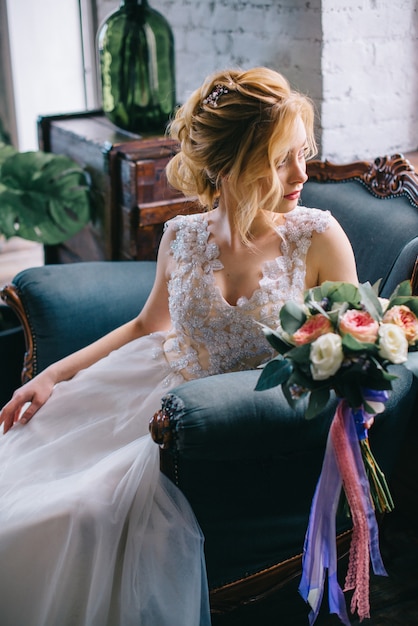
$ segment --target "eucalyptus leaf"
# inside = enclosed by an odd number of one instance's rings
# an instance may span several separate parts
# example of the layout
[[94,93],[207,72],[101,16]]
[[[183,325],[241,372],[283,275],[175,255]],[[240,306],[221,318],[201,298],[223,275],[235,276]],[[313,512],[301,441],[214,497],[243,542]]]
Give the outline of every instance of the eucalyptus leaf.
[[350,283],[335,281],[325,281],[321,286],[322,296],[328,298],[333,302],[347,302],[356,306],[360,303],[360,294],[356,285]]
[[319,302],[324,299],[323,298],[322,287],[320,286],[316,286],[305,291],[304,300],[306,304],[308,304],[313,301]]
[[263,332],[266,338],[270,344],[275,350],[281,354],[285,353],[292,347],[285,342],[279,332],[272,329],[262,324],[261,324]]
[[330,390],[326,387],[322,387],[312,391],[310,394],[308,406],[305,415],[306,419],[311,419],[317,416],[325,407],[328,402],[330,395]]
[[255,389],[256,391],[260,391],[272,388],[278,386],[287,381],[292,372],[293,368],[289,360],[277,356],[276,358],[268,362],[263,368]]
[[323,300],[319,301],[315,299],[311,299],[311,300],[306,301],[306,303],[309,308],[312,312],[315,311],[321,314],[331,320],[329,312],[325,310],[326,309],[322,306]]
[[[291,376],[286,384],[287,386],[294,385],[307,390],[311,390],[317,387],[321,386],[321,384],[314,380],[302,370],[300,366],[294,368]],[[309,373],[309,364],[304,364],[304,365]]]
[[289,301],[281,308],[280,313],[280,319],[281,325],[284,331],[290,335],[296,332],[303,324],[306,320],[306,315],[300,305],[295,302]]
[[397,286],[394,291],[390,296],[390,300],[392,300],[392,298],[400,297],[411,296],[412,292],[412,290],[411,285],[409,280],[405,280],[398,285]]
[[418,318],[418,298],[410,296],[398,296],[391,298],[387,308],[387,311],[394,306],[407,306]]
[[287,353],[287,356],[297,363],[302,364],[309,364],[310,360],[310,354],[311,344],[305,344],[299,347],[295,347]]
[[373,284],[372,288],[377,296],[379,296],[380,290],[381,288],[382,278],[380,278]]
[[355,337],[347,333],[342,338],[342,344],[344,351],[352,352],[377,353],[378,350],[375,344],[371,343],[363,342],[358,341]]
[[384,368],[380,361],[372,355],[369,355],[369,367],[368,372],[369,370],[371,376],[380,380],[383,379],[389,381],[395,380],[398,376],[394,374],[391,374],[388,370]]
[[358,288],[361,296],[361,300],[366,309],[369,313],[374,319],[379,321],[381,318],[383,313],[381,304],[375,290],[370,283],[363,283],[365,284],[360,284]]

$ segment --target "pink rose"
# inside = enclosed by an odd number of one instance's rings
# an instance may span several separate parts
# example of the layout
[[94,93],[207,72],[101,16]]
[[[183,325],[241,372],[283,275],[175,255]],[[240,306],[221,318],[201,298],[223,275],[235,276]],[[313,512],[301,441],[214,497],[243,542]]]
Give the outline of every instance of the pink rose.
[[311,317],[292,335],[292,339],[295,344],[299,346],[312,342],[320,336],[333,331],[332,325],[329,319],[325,316],[321,314],[316,314]]
[[367,343],[375,343],[378,335],[379,325],[378,323],[368,312],[354,309],[350,309],[340,318],[340,332],[343,334],[349,334],[359,341]]
[[410,345],[414,344],[418,338],[418,320],[415,314],[405,305],[395,305],[386,312],[383,318],[383,323],[391,323],[400,327],[403,331],[407,340]]

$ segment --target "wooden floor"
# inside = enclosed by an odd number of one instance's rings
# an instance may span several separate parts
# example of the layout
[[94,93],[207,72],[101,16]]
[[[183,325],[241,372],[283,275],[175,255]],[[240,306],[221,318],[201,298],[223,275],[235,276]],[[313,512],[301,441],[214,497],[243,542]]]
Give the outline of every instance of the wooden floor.
[[[371,617],[360,622],[356,616],[349,616],[352,626],[418,626],[418,531],[411,527],[411,523],[399,519],[394,511],[381,534],[381,552],[389,577],[377,577],[372,574],[370,589]],[[295,581],[267,600],[261,606],[250,606],[229,615],[213,618],[213,626],[308,626],[308,610],[297,591],[299,580]],[[314,626],[337,626],[342,624],[337,617],[328,613],[326,594],[324,594],[323,608]],[[342,561],[340,569],[340,583],[344,580],[346,561]]]
[[8,240],[0,239],[0,288],[10,281],[20,271],[29,267],[38,266],[43,265],[43,245],[15,237]]

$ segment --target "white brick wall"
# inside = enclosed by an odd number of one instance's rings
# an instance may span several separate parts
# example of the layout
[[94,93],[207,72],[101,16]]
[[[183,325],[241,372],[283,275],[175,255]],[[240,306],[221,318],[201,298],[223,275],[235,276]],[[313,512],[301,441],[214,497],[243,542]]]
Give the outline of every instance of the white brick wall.
[[[418,10],[416,0],[149,0],[150,6],[164,14],[173,29],[176,45],[177,100],[181,103],[209,72],[229,66],[249,67],[263,64],[283,72],[294,86],[313,97],[318,111],[318,136],[321,146],[321,156],[339,162],[350,161],[357,158],[369,158],[398,151],[405,152],[418,149]],[[119,6],[118,0],[96,0],[99,22]]]
[[345,161],[354,158],[369,158],[380,154],[416,150],[418,146],[418,8],[415,0],[358,0],[349,3],[341,0],[322,0],[322,66],[323,88],[321,111],[322,135],[322,153],[332,160]]

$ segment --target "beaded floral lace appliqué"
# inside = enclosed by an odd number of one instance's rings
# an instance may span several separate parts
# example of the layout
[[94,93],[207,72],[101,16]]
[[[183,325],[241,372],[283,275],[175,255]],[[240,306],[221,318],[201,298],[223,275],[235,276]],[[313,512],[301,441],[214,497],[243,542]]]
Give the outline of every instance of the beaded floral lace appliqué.
[[252,368],[272,357],[272,352],[257,321],[276,328],[280,308],[287,299],[300,299],[304,289],[306,253],[309,247],[313,230],[320,232],[326,229],[329,222],[329,213],[313,209],[306,209],[299,207],[286,217],[285,225],[277,228],[281,255],[263,265],[263,275],[258,287],[250,298],[241,297],[234,307],[226,302],[215,282],[213,272],[223,269],[217,245],[208,241],[207,219],[204,214],[178,217],[171,221],[176,236],[171,245],[171,252],[176,262],[175,268],[169,281],[169,305],[173,328],[168,337],[164,349],[171,366],[176,372],[182,372],[187,379]]

